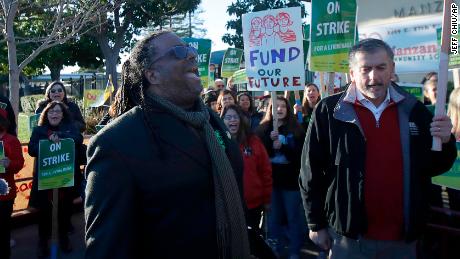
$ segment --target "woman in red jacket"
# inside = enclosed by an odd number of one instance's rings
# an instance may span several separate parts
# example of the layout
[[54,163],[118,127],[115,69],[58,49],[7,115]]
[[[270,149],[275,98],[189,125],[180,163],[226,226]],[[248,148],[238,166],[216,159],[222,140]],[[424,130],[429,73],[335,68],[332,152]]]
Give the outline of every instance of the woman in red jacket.
[[18,138],[6,132],[10,124],[6,118],[0,115],[0,139],[3,143],[4,154],[4,158],[0,159],[0,165],[5,169],[3,173],[0,173],[0,178],[5,180],[10,188],[9,193],[5,195],[0,195],[0,258],[10,258],[10,237],[11,217],[13,208],[14,200],[16,196],[16,187],[14,178],[14,174],[18,173],[23,168],[24,160],[22,153],[21,145]]
[[232,138],[238,142],[242,153],[244,163],[243,182],[244,197],[248,210],[246,214],[247,224],[253,229],[258,230],[262,212],[269,207],[272,189],[272,175],[271,164],[266,150],[262,142],[258,137],[251,133],[247,119],[243,114],[241,110],[238,106],[232,104],[224,107],[220,115],[232,136]]

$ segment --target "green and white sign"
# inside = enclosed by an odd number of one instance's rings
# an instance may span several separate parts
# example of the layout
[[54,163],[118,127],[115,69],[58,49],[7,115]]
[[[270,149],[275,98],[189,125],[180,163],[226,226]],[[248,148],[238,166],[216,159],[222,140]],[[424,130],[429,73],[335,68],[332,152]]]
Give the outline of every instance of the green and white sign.
[[311,34],[309,68],[310,71],[332,72],[348,72],[348,51],[355,44],[356,22],[356,12],[357,8],[356,1],[352,0],[338,0],[334,1],[324,0],[312,0],[312,5]]
[[[457,53],[456,54],[451,52],[449,55],[449,62],[448,67],[449,69],[460,68],[460,54],[457,49]],[[442,28],[438,28],[436,29],[437,35],[437,40],[439,48],[440,48],[441,44],[441,40]],[[459,42],[460,36],[459,34],[455,35],[451,35],[451,38],[455,38],[457,43],[458,42]]]
[[[0,159],[6,158],[5,157],[4,148],[3,141],[0,141]],[[5,173],[6,171],[5,172],[5,167],[2,165],[0,165],[0,173]]]
[[60,188],[65,187],[70,187],[74,185],[74,177],[75,145],[73,139],[61,139],[60,142],[56,143],[46,140],[40,140],[39,145],[38,168],[38,190],[43,190]]
[[232,76],[234,72],[235,72],[240,69],[240,64],[242,59],[243,51],[242,49],[232,48],[228,48],[224,55],[222,62],[221,72],[221,76],[224,78],[228,78]]
[[437,185],[444,186],[448,187],[453,189],[460,190],[460,142],[456,142],[457,150],[457,158],[452,167],[449,171],[439,176],[433,177],[432,179],[432,183]]
[[33,115],[32,114],[29,118],[29,123],[30,131],[34,131],[33,130],[37,125],[38,127],[38,122],[41,115],[41,113]]
[[413,95],[420,101],[423,103],[424,99],[423,90],[423,84],[413,83],[398,82],[398,85],[404,89],[407,92]]
[[198,53],[197,61],[198,63],[198,69],[202,84],[203,87],[206,88],[210,85],[208,84],[214,82],[209,82],[209,63],[211,51],[211,40],[207,39],[189,38],[183,38],[183,40],[189,44],[196,49],[197,49]]
[[242,69],[235,72],[232,77],[233,81],[233,84],[243,84],[248,82],[247,74],[245,69]]

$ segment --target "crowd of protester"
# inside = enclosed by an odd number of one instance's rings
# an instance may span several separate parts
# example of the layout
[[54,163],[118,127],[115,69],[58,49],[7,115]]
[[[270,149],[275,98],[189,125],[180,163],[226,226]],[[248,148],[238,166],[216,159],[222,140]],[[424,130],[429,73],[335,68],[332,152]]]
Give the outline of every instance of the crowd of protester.
[[[268,241],[276,257],[299,258],[301,248],[309,238],[324,250],[342,249],[348,245],[333,248],[330,238],[345,242],[354,234],[360,235],[358,224],[349,226],[351,219],[346,217],[347,204],[356,206],[355,202],[336,198],[338,192],[348,192],[350,199],[359,199],[357,190],[337,182],[332,183],[335,193],[330,193],[326,172],[335,166],[351,167],[347,151],[348,147],[325,128],[329,122],[321,119],[330,118],[333,110],[330,97],[322,100],[318,86],[312,83],[306,84],[301,105],[291,104],[289,100],[279,96],[265,107],[256,106],[262,101],[249,92],[237,92],[233,84],[222,79],[215,80],[215,85],[201,92],[202,104],[191,103],[188,107],[187,100],[178,98],[180,91],[174,92],[156,81],[156,75],[144,72],[137,63],[147,62],[144,45],[164,39],[167,44],[178,40],[167,33],[140,42],[123,66],[122,85],[101,124],[108,127],[97,135],[88,153],[90,160],[86,174],[88,181],[86,207],[88,258],[115,255],[101,250],[105,244],[116,244],[121,238],[114,235],[135,233],[128,227],[136,223],[128,215],[133,206],[131,198],[139,195],[128,184],[138,179],[119,178],[130,197],[108,188],[106,168],[116,171],[133,162],[146,168],[134,167],[139,171],[150,169],[162,171],[192,170],[199,179],[184,175],[182,180],[167,181],[156,175],[146,177],[144,181],[157,181],[159,190],[172,195],[157,208],[151,207],[152,212],[145,212],[145,216],[158,212],[166,218],[152,218],[162,224],[145,226],[151,230],[169,227],[184,211],[174,208],[174,215],[168,214],[173,202],[179,207],[189,199],[197,204],[208,214],[205,218],[199,219],[200,211],[190,216],[198,222],[216,219],[216,225],[196,226],[175,226],[172,231],[191,231],[189,238],[177,241],[191,242],[198,237],[206,237],[193,242],[208,241],[216,235],[202,232],[222,227],[229,236],[217,237],[219,242],[228,242],[244,255],[244,245],[235,245],[237,235],[219,224],[223,220],[219,211],[212,211],[223,203],[235,210],[235,219],[226,219],[228,226],[238,226],[238,208],[234,199],[212,189],[222,191],[241,186],[219,186],[220,176],[204,181],[203,167],[214,172],[230,167],[242,169],[239,176],[234,168],[236,180],[241,178],[246,225]],[[73,138],[77,155],[86,152],[81,132],[85,129],[85,122],[77,105],[69,101],[62,82],[53,82],[46,88],[45,99],[37,104],[36,113],[41,114],[38,126],[33,130],[28,149],[32,157],[38,157],[39,140],[46,139],[56,143],[65,138]],[[78,155],[75,161],[75,188],[59,188],[59,243],[63,252],[73,251],[68,234],[72,232],[71,216],[73,199],[83,195],[80,188],[85,182],[78,168],[86,163],[86,155]],[[4,108],[0,110],[0,139],[4,142],[5,158],[0,162],[7,170],[0,177],[14,187],[13,175],[19,171],[25,161],[22,157],[14,123]],[[143,125],[144,121],[150,126],[146,131],[138,130],[138,142],[151,137],[159,145],[152,148],[143,144],[138,147],[160,158],[156,162],[142,154],[125,161],[125,157],[120,158],[121,149],[111,150],[107,141],[128,143],[132,140],[109,139],[110,130],[116,127],[129,129],[131,124]],[[51,229],[51,191],[38,191],[37,186],[37,164],[35,164],[32,193],[29,205],[38,209],[39,258],[49,256]],[[0,229],[0,258],[9,258],[10,227],[9,220],[15,195],[14,190],[7,196],[0,196],[0,221],[6,225]],[[460,142],[460,91],[456,88],[450,95],[448,113],[453,124],[452,132],[456,140]],[[437,73],[430,73],[423,79],[425,104],[436,104]],[[172,53],[182,62],[193,61],[196,56],[193,49],[176,42],[171,51],[157,46],[159,52]],[[365,99],[359,99],[356,88],[349,87],[344,90],[359,100],[355,107],[359,120],[370,121],[364,107]],[[218,144],[239,154],[243,160],[238,162],[228,154],[229,160],[223,159],[224,154],[213,146],[217,144],[210,139],[214,132],[218,138]],[[146,196],[141,199],[147,202],[156,201],[148,185],[135,186]],[[183,187],[191,193],[173,195],[167,188],[175,185]],[[202,192],[196,193],[182,181],[189,180],[204,188]],[[211,248],[205,253],[234,253],[225,250],[226,244]],[[338,124],[330,124],[341,134],[358,134]],[[179,103],[187,111],[194,106],[200,115],[185,113],[173,106]],[[175,141],[170,129],[163,128],[171,125],[184,134]],[[144,236],[141,246],[148,247],[148,241],[159,242],[160,237]],[[105,233],[113,224],[127,224],[123,229],[113,229],[115,234]],[[186,145],[179,153],[166,144],[169,140],[175,145]],[[195,164],[196,155],[208,153],[207,160]],[[128,254],[134,241],[126,241],[122,251]],[[396,117],[396,102],[388,101],[387,105]],[[274,100],[276,105],[277,124],[275,129],[272,110]],[[124,206],[122,210],[109,208],[108,201]],[[201,203],[197,201],[210,193],[215,199]],[[330,228],[324,220],[324,206],[328,208]],[[432,116],[423,112],[423,106],[416,106],[430,121],[425,123],[428,128]],[[391,88],[387,95],[397,99],[401,96]],[[111,218],[109,223],[102,222],[102,216]],[[314,203],[312,196],[326,204]],[[193,143],[206,148],[195,150]],[[373,131],[363,124],[365,133]],[[297,113],[302,113],[302,121],[297,120]],[[380,223],[370,222],[377,228],[381,227]],[[120,215],[108,215],[112,212],[125,213]],[[153,60],[166,59],[165,54]],[[378,157],[377,153],[370,153],[370,157]],[[158,69],[165,76],[169,72]],[[444,145],[453,142],[447,138]],[[197,152],[184,157],[187,152]],[[101,187],[105,192],[97,194]],[[324,188],[317,191],[316,185]],[[444,128],[444,124],[433,128]],[[174,165],[172,170],[166,165]],[[165,119],[157,123],[158,118]]]

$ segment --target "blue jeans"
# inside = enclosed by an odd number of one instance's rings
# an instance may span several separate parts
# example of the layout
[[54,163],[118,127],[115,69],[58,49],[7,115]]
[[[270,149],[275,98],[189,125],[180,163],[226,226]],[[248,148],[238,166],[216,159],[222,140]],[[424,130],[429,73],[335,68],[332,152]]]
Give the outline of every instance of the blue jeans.
[[278,189],[274,188],[272,192],[271,210],[268,221],[269,231],[269,239],[275,240],[277,244],[276,251],[279,255],[281,253],[284,247],[284,238],[286,234],[289,241],[289,255],[291,256],[300,254],[300,250],[305,240],[307,229],[304,210],[302,204],[300,192],[297,190],[295,191]]

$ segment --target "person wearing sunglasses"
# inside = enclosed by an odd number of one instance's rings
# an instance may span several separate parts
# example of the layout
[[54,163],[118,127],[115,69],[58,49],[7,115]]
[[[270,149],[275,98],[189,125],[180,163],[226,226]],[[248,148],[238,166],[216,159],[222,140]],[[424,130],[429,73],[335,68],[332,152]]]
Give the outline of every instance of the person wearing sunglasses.
[[84,120],[78,105],[71,101],[67,98],[67,94],[63,83],[59,81],[54,81],[46,88],[45,93],[45,98],[37,102],[37,107],[34,114],[42,113],[44,109],[50,102],[55,101],[63,102],[67,106],[70,113],[72,117],[73,122],[76,128],[82,132],[86,129],[86,124]]
[[223,80],[219,78],[215,80],[214,85],[214,90],[219,91],[221,91],[225,89],[225,84]]
[[138,42],[123,65],[121,92],[116,109],[118,116],[95,135],[88,146],[88,164],[85,172],[87,181],[85,207],[86,233],[86,258],[143,258],[147,255],[152,258],[249,258],[249,246],[242,194],[242,182],[243,164],[238,144],[233,141],[222,120],[201,101],[200,94],[203,89],[198,72],[197,51],[171,32],[163,31],[153,33]]

